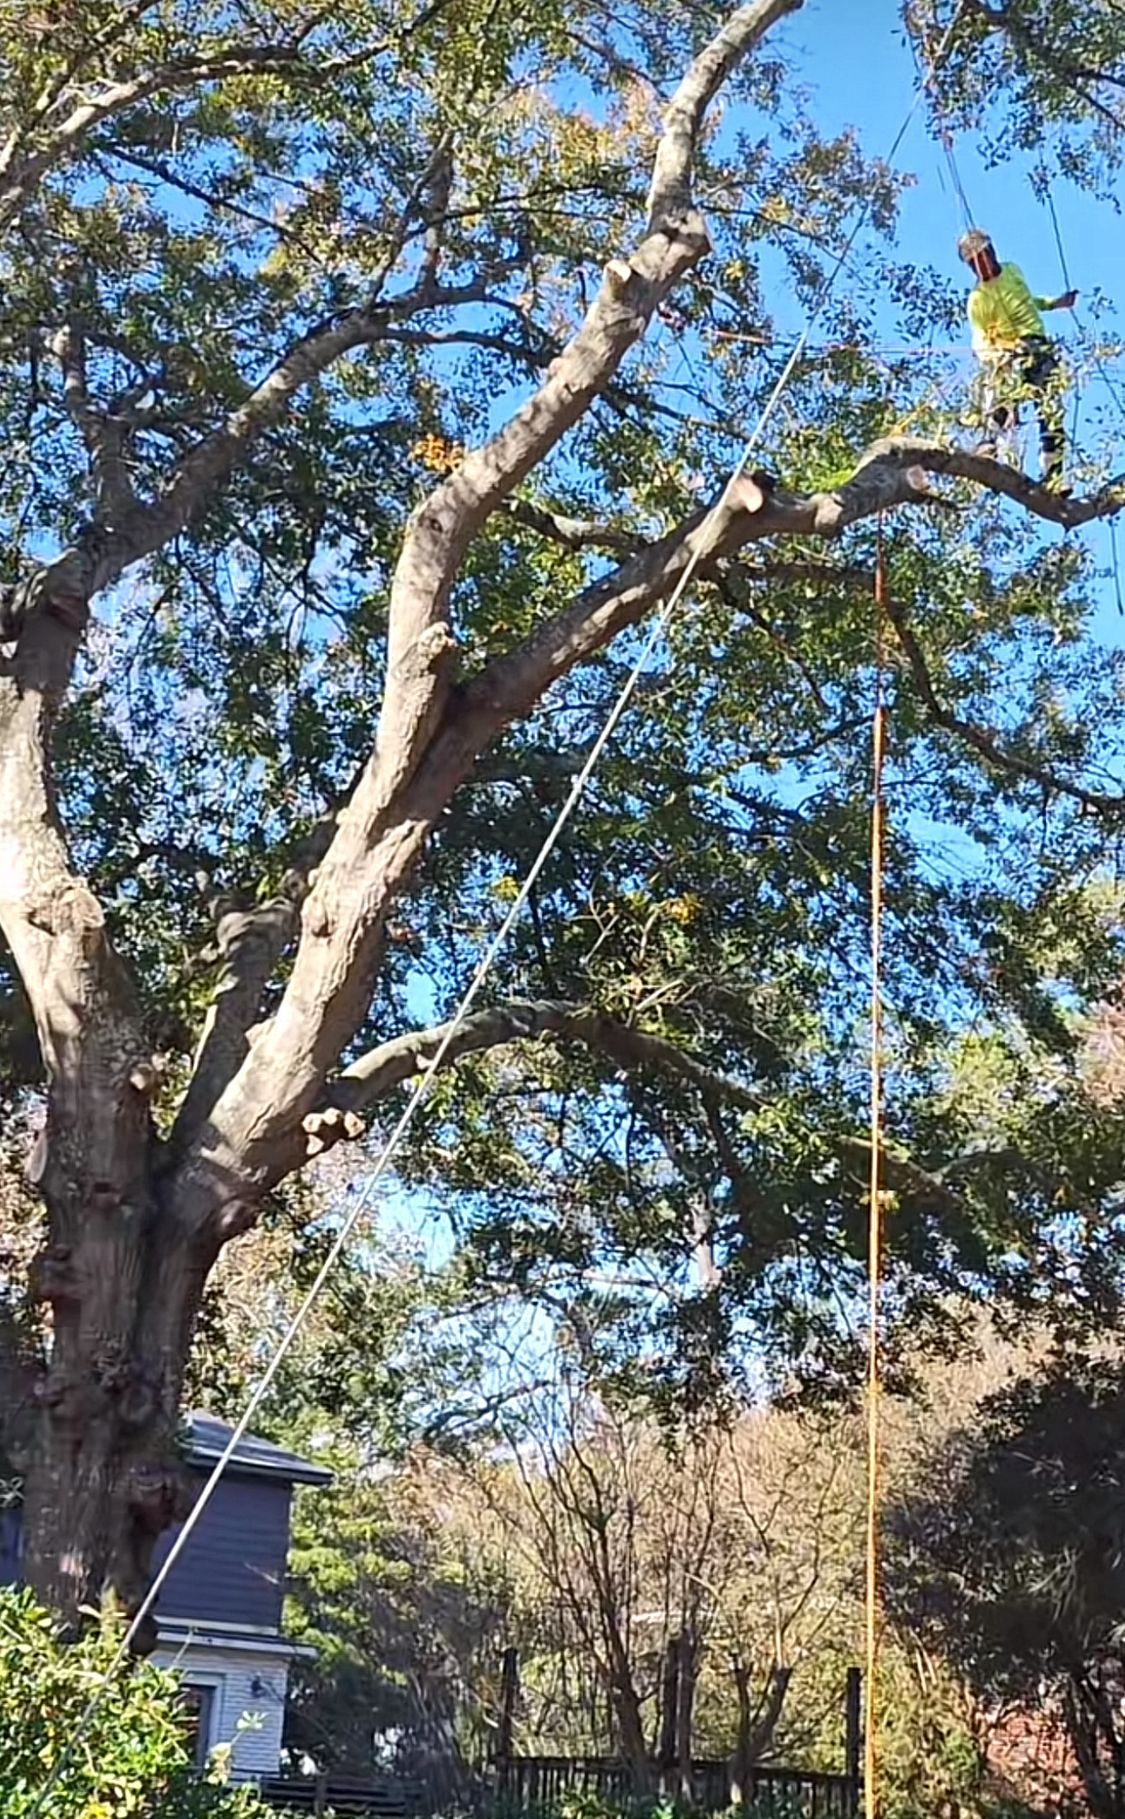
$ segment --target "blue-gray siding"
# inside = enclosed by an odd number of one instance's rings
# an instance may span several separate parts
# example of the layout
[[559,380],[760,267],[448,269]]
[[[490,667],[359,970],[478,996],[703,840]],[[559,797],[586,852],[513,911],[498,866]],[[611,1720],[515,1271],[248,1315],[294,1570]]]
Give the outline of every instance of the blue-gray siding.
[[19,1577],[21,1550],[21,1530],[20,1513],[18,1507],[0,1508],[0,1585],[8,1585],[16,1583]]
[[[278,1628],[280,1624],[289,1533],[291,1489],[287,1482],[262,1478],[223,1477],[218,1485],[159,1596],[157,1617],[230,1625]],[[178,1531],[170,1531],[159,1543],[156,1564],[161,1564]]]

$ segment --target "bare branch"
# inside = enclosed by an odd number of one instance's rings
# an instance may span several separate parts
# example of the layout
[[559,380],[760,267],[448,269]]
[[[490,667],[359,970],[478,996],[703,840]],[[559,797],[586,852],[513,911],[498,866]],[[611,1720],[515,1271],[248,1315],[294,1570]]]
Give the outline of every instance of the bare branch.
[[637,535],[617,527],[600,524],[595,521],[579,520],[518,499],[509,499],[504,508],[512,520],[571,551],[592,548],[634,552],[643,542]]
[[[231,198],[217,194],[176,171],[167,161],[142,154],[135,148],[113,141],[106,148],[108,157],[143,172],[161,184],[205,205],[209,208],[245,221],[278,239],[294,245],[308,258],[318,264],[324,264],[323,250],[288,226],[283,220],[262,214]],[[106,171],[106,163],[98,159],[98,168]]]
[[1069,797],[1089,809],[1102,813],[1119,813],[1125,806],[1125,794],[1109,794],[1093,790],[1058,773],[1053,767],[1016,752],[991,730],[964,718],[943,704],[935,686],[921,646],[911,627],[901,604],[890,601],[887,610],[920,696],[934,721],[973,748],[996,769],[1037,782],[1048,792]]

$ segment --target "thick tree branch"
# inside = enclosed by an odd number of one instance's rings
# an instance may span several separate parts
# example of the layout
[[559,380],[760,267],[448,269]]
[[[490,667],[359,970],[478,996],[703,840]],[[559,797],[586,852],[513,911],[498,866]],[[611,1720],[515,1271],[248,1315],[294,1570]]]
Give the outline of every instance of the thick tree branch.
[[693,64],[668,109],[656,156],[645,235],[631,257],[610,260],[601,287],[577,332],[549,368],[545,382],[487,443],[471,452],[412,518],[392,586],[388,646],[388,681],[380,729],[383,799],[408,776],[440,713],[443,691],[440,668],[432,659],[443,647],[450,590],[467,548],[482,524],[569,430],[616,372],[627,351],[640,339],[660,301],[709,246],[704,222],[691,202],[690,181],[695,145],[707,108],[727,74],[782,14],[797,10],[802,0],[758,0],[757,4],[740,7]]
[[110,1213],[135,1189],[148,1126],[148,1103],[157,1081],[129,984],[109,942],[101,904],[72,869],[58,823],[36,700],[24,698],[11,703],[0,751],[0,922],[30,1003],[50,1091],[45,1139],[40,1145],[39,1180],[48,1199],[80,1196]]
[[797,10],[802,0],[761,0],[739,8],[692,65],[670,106],[656,157],[645,232],[631,256],[613,258],[578,330],[550,366],[542,383],[496,434],[473,451],[411,516],[391,587],[386,681],[376,748],[303,909],[301,937],[290,980],[276,1015],[215,1110],[206,1140],[222,1171],[245,1169],[252,1183],[265,1177],[268,1153],[313,1106],[331,1066],[366,1014],[387,910],[415,863],[429,830],[485,743],[460,741],[451,763],[414,778],[445,714],[451,691],[449,599],[460,565],[475,535],[612,380],[624,357],[643,335],[660,301],[708,249],[706,228],[690,197],[691,161],[707,108],[725,77],[780,16]]
[[1125,490],[1114,485],[1088,501],[1063,498],[996,462],[920,439],[900,438],[879,442],[862,458],[850,479],[831,492],[808,496],[790,495],[763,476],[747,476],[715,510],[702,511],[581,594],[516,652],[491,664],[451,702],[412,779],[391,798],[384,821],[378,755],[359,786],[303,912],[302,946],[278,1014],[249,1053],[201,1140],[225,1179],[247,1182],[244,1192],[270,1177],[281,1149],[292,1155],[294,1120],[313,1110],[321,1084],[367,1009],[370,979],[386,913],[411,871],[432,828],[489,743],[554,682],[667,597],[697,548],[702,566],[728,560],[753,542],[790,534],[835,539],[846,526],[904,503],[930,505],[937,497],[926,485],[928,473],[947,474],[990,487],[1047,521],[1075,525],[1125,509]]
[[172,1151],[181,1151],[209,1115],[217,1099],[241,1066],[254,1035],[264,996],[278,962],[298,930],[301,905],[307,895],[317,866],[332,842],[341,809],[334,808],[324,815],[288,856],[289,864],[278,896],[255,906],[221,901],[216,904],[216,955],[219,961],[219,974],[198,1042],[187,1091],[176,1116],[170,1141]]
[[[426,300],[416,289],[385,303],[350,311],[317,326],[296,342],[221,426],[195,443],[174,467],[161,491],[149,502],[137,502],[110,527],[97,525],[53,561],[35,570],[22,585],[0,597],[0,641],[20,639],[17,665],[30,681],[65,689],[91,599],[132,567],[174,540],[206,508],[215,492],[262,434],[282,420],[293,397],[347,353],[381,340],[385,324],[424,309],[450,308],[487,300],[494,274],[479,281],[430,292]],[[62,621],[70,631],[65,638],[40,637],[31,656],[22,630],[38,612]],[[45,648],[51,647],[49,668],[44,668]]]
[[969,480],[1012,499],[1031,514],[1069,528],[1125,510],[1125,484],[1116,481],[1091,499],[1072,499],[1045,488],[999,462],[938,443],[912,438],[892,438],[875,443],[860,460],[851,478],[829,493],[792,495],[764,476],[747,475],[711,509],[703,509],[584,591],[557,616],[540,627],[520,649],[490,664],[467,689],[467,704],[501,726],[526,711],[555,680],[591,656],[669,595],[694,557],[701,574],[758,541],[789,535],[833,540],[849,525],[902,505],[948,504],[948,500],[926,488],[926,474],[945,474]]
[[428,188],[427,222],[424,233],[420,278],[420,287],[423,294],[437,286],[444,241],[444,227],[454,179],[454,164],[451,146],[447,140],[440,145],[431,163],[432,174]]
[[0,151],[0,233],[35,190],[43,176],[75,153],[88,133],[99,124],[157,95],[189,90],[212,82],[249,75],[290,72],[304,67],[310,74],[319,73],[307,64],[299,49],[280,45],[232,47],[212,56],[169,61],[123,81],[107,84],[96,97],[74,106],[68,115],[48,128],[46,142],[34,150],[27,150],[28,139],[44,127],[41,119],[28,120],[16,127]]
[[650,224],[668,220],[691,205],[691,176],[698,139],[710,105],[725,80],[749,50],[784,16],[799,10],[804,0],[756,0],[755,4],[741,6],[695,60],[685,76],[666,111],[663,136],[657,151],[649,195]]
[[59,330],[54,339],[53,348],[62,370],[64,406],[87,450],[93,482],[95,525],[111,529],[124,521],[137,505],[124,455],[123,440],[126,424],[122,421],[115,421],[93,405],[88,389],[85,344],[81,323],[76,318]]
[[199,1126],[241,1064],[248,1047],[249,1033],[257,1018],[263,994],[281,955],[296,929],[298,904],[284,896],[253,908],[226,907],[217,918],[216,942],[220,963],[219,975],[193,1060],[189,1087],[177,1116],[175,1141]]
[[[444,1069],[468,1054],[548,1037],[567,1043],[579,1043],[610,1058],[619,1068],[656,1070],[701,1092],[710,1104],[721,1101],[749,1110],[761,1105],[760,1095],[742,1082],[710,1068],[671,1041],[606,1016],[587,1005],[564,1000],[517,1000],[471,1013],[461,1025],[441,1060]],[[360,1115],[408,1079],[431,1068],[450,1026],[445,1024],[388,1040],[349,1066],[327,1089],[323,1104],[303,1119],[311,1154],[363,1129]]]

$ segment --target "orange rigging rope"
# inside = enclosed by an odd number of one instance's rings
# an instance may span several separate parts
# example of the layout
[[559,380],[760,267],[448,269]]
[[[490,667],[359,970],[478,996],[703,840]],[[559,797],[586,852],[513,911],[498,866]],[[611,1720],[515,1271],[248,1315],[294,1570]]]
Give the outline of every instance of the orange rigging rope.
[[866,1562],[865,1623],[864,1819],[876,1819],[876,1672],[878,1647],[879,1485],[880,1442],[879,1419],[879,1317],[882,1223],[881,1161],[883,1098],[882,1010],[881,970],[884,807],[882,785],[886,723],[884,692],[884,626],[886,610],[886,571],[881,514],[878,523],[875,577],[875,704],[872,733],[871,910],[871,981],[869,1251]]

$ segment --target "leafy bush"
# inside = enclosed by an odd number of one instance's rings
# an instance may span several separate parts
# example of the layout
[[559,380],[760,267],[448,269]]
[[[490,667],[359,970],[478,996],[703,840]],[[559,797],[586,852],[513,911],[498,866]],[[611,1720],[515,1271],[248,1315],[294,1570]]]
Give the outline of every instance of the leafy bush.
[[36,1806],[51,1771],[61,1763],[85,1708],[112,1660],[117,1639],[108,1624],[69,1646],[60,1640],[54,1620],[28,1593],[0,1588],[0,1819],[121,1819],[264,1819],[267,1810],[251,1790],[225,1787],[214,1771],[206,1778],[193,1770],[187,1745],[187,1728],[175,1676],[145,1662],[124,1670],[99,1707],[42,1806]]

